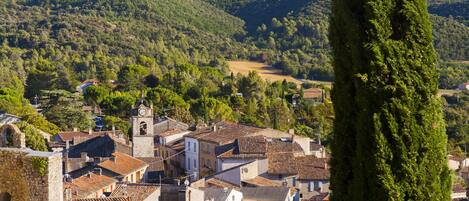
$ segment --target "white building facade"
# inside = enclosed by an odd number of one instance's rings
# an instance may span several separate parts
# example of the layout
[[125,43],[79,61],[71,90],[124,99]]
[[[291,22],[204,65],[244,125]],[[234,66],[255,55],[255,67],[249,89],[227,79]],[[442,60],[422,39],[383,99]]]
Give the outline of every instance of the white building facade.
[[192,180],[196,180],[198,179],[199,163],[199,143],[197,139],[190,137],[187,136],[183,139],[185,139],[185,166],[186,174],[191,176],[190,178],[194,179]]

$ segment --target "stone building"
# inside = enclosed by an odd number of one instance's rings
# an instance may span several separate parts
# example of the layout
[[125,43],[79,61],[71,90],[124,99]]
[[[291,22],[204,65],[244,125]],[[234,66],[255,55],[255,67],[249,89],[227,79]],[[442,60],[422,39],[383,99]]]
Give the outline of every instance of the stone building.
[[143,99],[137,103],[137,107],[132,110],[132,115],[131,119],[132,127],[132,156],[137,157],[155,157],[154,148],[154,131],[153,121],[154,123],[153,116],[153,108],[150,104],[148,107]]
[[63,201],[63,194],[62,159],[60,153],[44,152],[34,151],[25,147],[25,135],[15,125],[7,124],[0,127],[0,200],[5,201]]

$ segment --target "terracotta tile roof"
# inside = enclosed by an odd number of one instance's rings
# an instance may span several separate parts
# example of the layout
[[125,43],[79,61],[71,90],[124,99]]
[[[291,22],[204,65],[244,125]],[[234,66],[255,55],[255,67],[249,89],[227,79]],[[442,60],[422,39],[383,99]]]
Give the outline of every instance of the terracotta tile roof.
[[266,171],[270,174],[280,175],[292,175],[297,174],[297,172],[295,164],[294,154],[292,153],[269,153],[268,156],[268,171]]
[[73,141],[75,137],[76,138],[79,138],[90,139],[101,136],[106,135],[116,135],[123,134],[123,132],[119,130],[116,130],[115,133],[112,131],[94,131],[90,134],[89,132],[79,131],[73,131],[61,132],[57,134],[57,137],[63,142],[69,141]]
[[164,171],[164,165],[163,158],[161,157],[138,157],[137,159],[141,160],[148,164],[147,171]]
[[328,180],[330,176],[327,163],[327,159],[320,159],[313,156],[305,156],[303,157],[299,157],[295,158],[296,166],[298,174],[298,179],[301,180]]
[[282,141],[278,139],[273,139],[269,141],[267,145],[267,151],[270,153],[303,153],[303,150],[299,144],[295,142],[287,141]]
[[118,174],[124,176],[146,167],[148,167],[148,164],[143,161],[125,154],[118,152],[116,152],[111,155],[114,156],[114,160],[112,156],[110,160],[107,160],[98,164],[98,166]]
[[71,189],[72,195],[72,197],[77,198],[84,198],[91,194],[101,190],[102,189],[113,184],[117,182],[118,181],[110,177],[103,175],[99,175],[92,173],[88,173],[88,174],[72,180],[72,182],[65,182],[64,185],[64,189]]
[[154,193],[159,190],[159,187],[155,185],[149,184],[118,184],[115,190],[111,193],[110,197],[131,197],[133,201],[144,201],[150,196]]
[[234,188],[236,189],[241,187],[235,184],[230,183],[226,181],[221,180],[216,178],[211,178],[207,180],[206,181],[207,186],[217,187],[222,188]]
[[256,186],[282,186],[281,184],[276,181],[271,180],[261,176],[260,176],[255,177],[255,178],[243,181],[243,182]]
[[262,128],[254,127],[240,124],[236,123],[226,122],[221,122],[216,124],[216,132],[213,127],[209,127],[201,128],[195,131],[188,135],[188,137],[197,138],[200,140],[215,143],[221,145],[232,143],[234,140],[244,136],[252,135],[262,130]]
[[77,199],[72,199],[72,201],[135,201],[132,198],[128,197],[108,197],[104,198],[93,198]]

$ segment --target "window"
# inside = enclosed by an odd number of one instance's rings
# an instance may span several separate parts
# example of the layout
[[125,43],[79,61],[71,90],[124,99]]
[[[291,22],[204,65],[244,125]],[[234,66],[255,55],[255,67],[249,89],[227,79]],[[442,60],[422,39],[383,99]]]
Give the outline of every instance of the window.
[[232,200],[235,201],[235,195],[232,195]]
[[194,164],[194,168],[196,169],[197,168],[197,164],[195,159],[193,160]]
[[208,159],[206,159],[206,167],[211,168],[210,160]]
[[187,159],[187,169],[190,170],[190,159]]
[[296,177],[292,177],[292,184],[295,188],[296,186]]
[[193,151],[196,152],[198,152],[196,150],[197,148],[195,147],[197,147],[195,142],[194,141]]
[[147,135],[147,123],[145,122],[141,122],[140,125],[140,135]]
[[190,151],[190,142],[187,142],[187,150]]

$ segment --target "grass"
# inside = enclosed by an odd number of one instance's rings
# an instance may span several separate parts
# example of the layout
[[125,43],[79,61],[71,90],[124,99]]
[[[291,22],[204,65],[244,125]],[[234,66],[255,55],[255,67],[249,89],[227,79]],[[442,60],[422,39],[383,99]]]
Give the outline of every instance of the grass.
[[266,64],[258,62],[248,61],[227,61],[231,72],[235,74],[239,73],[243,75],[247,75],[251,71],[256,71],[260,76],[266,80],[271,82],[287,80],[288,82],[292,82],[299,85],[305,82],[311,82],[319,84],[323,84],[330,87],[332,82],[324,82],[309,80],[300,80],[288,75],[282,75],[280,71]]

